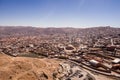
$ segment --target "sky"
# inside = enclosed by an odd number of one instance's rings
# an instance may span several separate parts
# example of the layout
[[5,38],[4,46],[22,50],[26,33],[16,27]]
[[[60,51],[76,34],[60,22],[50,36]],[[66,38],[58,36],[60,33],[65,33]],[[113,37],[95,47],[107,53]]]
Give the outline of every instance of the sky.
[[44,27],[75,27],[79,28],[84,27],[90,27],[105,26],[120,27],[120,0],[0,0],[0,25],[3,26],[25,26]]

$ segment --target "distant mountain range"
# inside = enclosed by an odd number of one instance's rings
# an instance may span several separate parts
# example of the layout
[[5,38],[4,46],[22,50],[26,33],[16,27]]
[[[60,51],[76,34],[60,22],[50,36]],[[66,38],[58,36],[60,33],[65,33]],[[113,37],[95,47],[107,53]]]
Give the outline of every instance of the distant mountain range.
[[91,35],[89,34],[94,35],[120,35],[120,28],[114,28],[109,26],[101,27],[86,28],[45,28],[31,27],[17,26],[16,27],[12,26],[0,26],[0,37],[16,36],[32,36],[45,35],[60,34],[73,34],[73,33],[77,34],[86,35]]

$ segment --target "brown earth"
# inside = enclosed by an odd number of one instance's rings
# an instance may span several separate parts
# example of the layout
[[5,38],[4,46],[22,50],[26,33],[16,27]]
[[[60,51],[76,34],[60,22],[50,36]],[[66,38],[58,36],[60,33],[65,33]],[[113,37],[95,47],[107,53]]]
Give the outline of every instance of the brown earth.
[[53,74],[57,69],[59,65],[60,61],[55,60],[51,59],[41,59],[35,58],[19,57],[12,57],[4,54],[0,54],[0,80],[53,80]]

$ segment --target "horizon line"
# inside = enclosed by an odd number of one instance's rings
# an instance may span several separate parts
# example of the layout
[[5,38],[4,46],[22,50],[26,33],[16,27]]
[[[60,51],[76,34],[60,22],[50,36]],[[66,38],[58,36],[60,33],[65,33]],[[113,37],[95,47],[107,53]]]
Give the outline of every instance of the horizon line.
[[22,25],[9,25],[11,26],[7,25],[0,25],[0,27],[28,27],[41,28],[92,28],[103,27],[107,27],[116,28],[120,28],[120,27],[110,26],[111,25],[101,26],[92,26],[90,27],[91,26],[87,27],[78,27],[66,26],[56,27],[58,26],[33,26],[27,25],[29,26],[25,25],[26,26]]

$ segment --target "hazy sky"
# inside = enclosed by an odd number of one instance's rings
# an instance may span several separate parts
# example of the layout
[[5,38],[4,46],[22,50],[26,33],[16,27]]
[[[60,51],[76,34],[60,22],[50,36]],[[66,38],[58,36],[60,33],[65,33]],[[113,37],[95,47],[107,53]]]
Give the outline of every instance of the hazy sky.
[[92,27],[101,26],[105,26],[109,25],[115,27],[120,27],[120,0],[0,0],[0,25],[15,26],[31,26],[50,27]]

